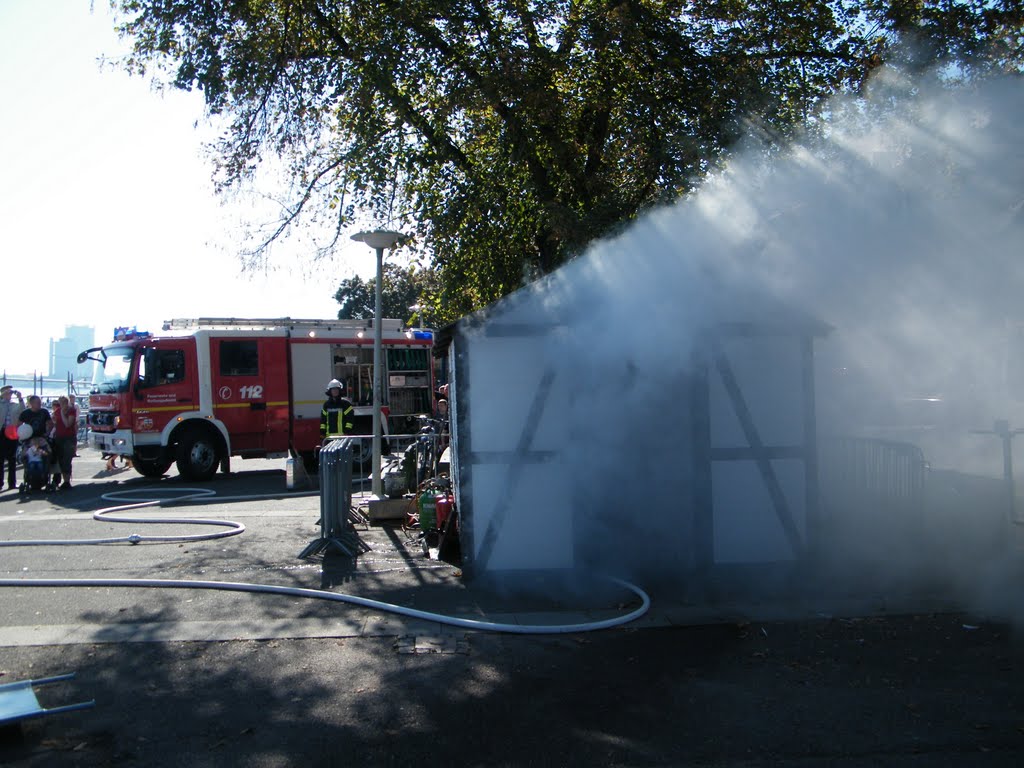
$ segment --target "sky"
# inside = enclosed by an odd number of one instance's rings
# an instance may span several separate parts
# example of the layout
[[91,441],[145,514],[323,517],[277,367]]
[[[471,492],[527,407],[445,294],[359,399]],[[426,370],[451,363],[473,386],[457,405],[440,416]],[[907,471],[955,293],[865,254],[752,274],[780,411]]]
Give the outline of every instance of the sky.
[[107,343],[116,326],[136,326],[141,330],[158,330],[164,319],[201,316],[335,318],[339,304],[332,297],[340,281],[357,274],[365,278],[374,275],[374,253],[364,245],[347,242],[333,259],[313,264],[312,257],[287,242],[276,251],[269,272],[242,272],[240,222],[253,217],[253,198],[224,202],[213,193],[212,166],[203,149],[214,133],[204,116],[201,93],[173,91],[158,92],[147,79],[131,76],[98,60],[124,51],[105,0],[0,0],[0,175],[0,263],[3,271],[5,332],[0,343],[0,370],[12,374],[48,372],[49,339],[63,337],[66,325],[94,326],[98,343]]

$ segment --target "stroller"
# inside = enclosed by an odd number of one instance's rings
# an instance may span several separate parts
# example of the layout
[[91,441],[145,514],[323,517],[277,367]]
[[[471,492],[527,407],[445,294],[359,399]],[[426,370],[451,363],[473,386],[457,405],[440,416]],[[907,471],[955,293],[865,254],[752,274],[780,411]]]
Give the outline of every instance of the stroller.
[[52,492],[56,489],[58,482],[55,472],[57,468],[53,445],[46,437],[31,437],[21,442],[21,456],[24,470],[22,483],[19,487],[20,495],[26,495],[34,491]]

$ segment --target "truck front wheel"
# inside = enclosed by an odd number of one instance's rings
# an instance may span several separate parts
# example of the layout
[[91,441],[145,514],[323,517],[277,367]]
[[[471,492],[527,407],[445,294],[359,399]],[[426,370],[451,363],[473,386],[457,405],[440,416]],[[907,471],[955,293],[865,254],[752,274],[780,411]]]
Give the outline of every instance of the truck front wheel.
[[218,444],[212,435],[198,431],[189,431],[182,436],[177,445],[176,463],[179,474],[188,481],[206,481],[212,478],[216,471],[219,463],[219,455]]
[[137,457],[133,457],[132,464],[136,471],[145,477],[153,479],[157,479],[163,476],[168,470],[172,462],[168,460],[160,459],[141,459]]

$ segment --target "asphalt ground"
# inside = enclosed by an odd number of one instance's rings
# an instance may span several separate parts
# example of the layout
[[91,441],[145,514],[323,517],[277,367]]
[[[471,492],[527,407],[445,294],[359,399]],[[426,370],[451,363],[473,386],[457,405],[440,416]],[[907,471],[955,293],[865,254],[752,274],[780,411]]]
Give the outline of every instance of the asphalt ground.
[[[290,597],[189,590],[18,587],[0,589],[0,683],[77,672],[76,680],[39,689],[43,707],[95,698],[94,709],[45,717],[0,730],[0,764],[24,766],[125,765],[239,766],[452,764],[457,765],[1020,765],[1024,742],[1023,644],[1013,626],[973,615],[943,611],[903,613],[898,605],[860,598],[826,614],[812,602],[709,608],[655,598],[650,615],[624,628],[547,637],[472,632],[346,605]],[[560,623],[606,617],[629,607],[630,597],[608,593],[577,602],[526,591],[493,592],[464,582],[457,567],[423,557],[420,547],[398,526],[375,526],[359,533],[372,550],[356,560],[338,556],[300,560],[297,555],[318,536],[319,498],[285,493],[281,462],[240,462],[207,485],[221,496],[273,493],[279,498],[229,501],[139,513],[154,516],[195,516],[235,519],[247,527],[241,536],[205,542],[162,544],[54,545],[0,549],[0,574],[5,578],[176,578],[280,584],[357,594],[417,608],[515,623]],[[112,524],[92,521],[92,512],[111,503],[102,494],[133,488],[157,488],[162,495],[185,485],[173,475],[154,483],[127,471],[109,473],[87,449],[77,461],[73,490],[23,501],[11,491],[0,494],[0,539],[68,539],[172,532],[196,533],[195,527]]]

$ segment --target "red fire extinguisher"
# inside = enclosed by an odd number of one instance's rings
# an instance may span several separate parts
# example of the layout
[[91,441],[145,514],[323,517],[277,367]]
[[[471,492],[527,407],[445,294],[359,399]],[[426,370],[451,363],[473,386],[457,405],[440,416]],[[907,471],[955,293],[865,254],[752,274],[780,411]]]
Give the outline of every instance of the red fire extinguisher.
[[444,495],[437,498],[436,503],[436,517],[438,529],[443,529],[446,521],[451,513],[454,502],[454,497],[450,495]]

